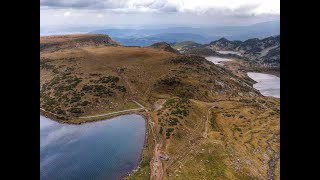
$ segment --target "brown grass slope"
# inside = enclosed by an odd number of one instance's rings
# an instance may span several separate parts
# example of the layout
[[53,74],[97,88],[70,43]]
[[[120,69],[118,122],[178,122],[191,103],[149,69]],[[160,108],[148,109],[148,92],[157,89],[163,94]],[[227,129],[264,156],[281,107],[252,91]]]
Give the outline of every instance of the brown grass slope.
[[[182,55],[159,48],[149,47],[125,47],[121,45],[92,43],[101,38],[101,35],[75,35],[71,36],[48,37],[42,38],[40,44],[56,44],[52,47],[40,50],[40,105],[43,113],[61,122],[74,123],[89,121],[94,119],[82,119],[78,117],[101,114],[140,107],[132,101],[137,101],[146,107],[153,123],[149,123],[147,145],[139,170],[126,179],[149,179],[155,141],[159,146],[162,153],[169,156],[169,160],[162,163],[164,179],[266,179],[270,168],[279,178],[279,167],[269,167],[269,163],[279,151],[279,99],[264,97],[252,88],[252,82],[243,77],[234,74],[226,68],[219,67],[199,56],[191,55]],[[280,160],[275,160],[278,165]]]
[[81,46],[92,46],[92,45],[96,46],[100,45],[111,46],[115,46],[120,45],[120,44],[112,40],[109,36],[102,34],[95,35],[91,34],[75,34],[73,35],[62,35],[48,36],[44,36],[40,37],[40,51],[47,50],[55,51],[56,50],[68,48],[73,48]]
[[170,44],[169,44],[165,42],[157,42],[159,43],[155,43],[150,46],[151,47],[165,50],[169,52],[173,52],[174,53],[179,54],[179,51],[171,47]]
[[[240,92],[246,96],[260,96],[247,82],[238,79],[230,72],[207,61],[202,57],[190,55],[188,56],[176,54],[164,50],[146,47],[147,48],[115,46],[104,46],[89,45],[99,36],[88,35],[94,39],[92,41],[86,34],[84,38],[81,36],[73,36],[65,41],[58,35],[58,40],[50,40],[49,44],[57,42],[61,43],[62,50],[56,51],[40,51],[41,58],[40,62],[41,78],[41,106],[45,109],[49,111],[67,116],[71,119],[75,117],[93,114],[96,112],[122,110],[126,104],[130,104],[132,99],[140,99],[146,103],[152,104],[154,99],[160,96],[172,96],[185,97],[205,101],[209,101],[219,97],[236,97]],[[69,48],[69,44],[75,42],[84,41],[83,39],[88,39],[83,43],[87,46],[80,46]],[[45,38],[44,42],[48,44],[50,38]]]

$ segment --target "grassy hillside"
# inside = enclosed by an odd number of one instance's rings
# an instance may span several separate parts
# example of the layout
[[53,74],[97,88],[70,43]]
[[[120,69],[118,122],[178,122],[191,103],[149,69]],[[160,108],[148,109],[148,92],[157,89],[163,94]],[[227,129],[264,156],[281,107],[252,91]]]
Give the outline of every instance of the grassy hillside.
[[[166,48],[158,47],[158,44],[153,46],[144,48],[136,47],[126,47],[101,44],[87,45],[91,40],[78,43],[77,47],[70,47],[63,43],[59,46],[64,48],[54,51],[42,50],[40,54],[41,58],[40,62],[41,80],[41,96],[40,100],[42,108],[71,120],[77,117],[90,115],[100,113],[106,113],[125,109],[129,107],[135,107],[131,100],[134,99],[141,99],[147,103],[153,103],[153,99],[159,96],[174,96],[192,98],[205,101],[219,97],[227,96],[228,97],[237,96],[237,93],[242,92],[247,95],[249,91],[254,95],[259,95],[250,85],[233,78],[233,74],[207,61],[203,57],[188,55],[181,55],[170,51]],[[52,43],[47,41],[50,38],[44,38],[47,44]],[[64,41],[69,45],[71,41]],[[72,41],[79,41],[77,38]],[[222,88],[221,83],[225,85]]]
[[178,50],[179,49],[187,48],[191,48],[203,46],[202,44],[197,43],[193,41],[184,41],[182,42],[178,42],[169,44],[173,47],[173,48]]
[[[231,69],[237,69],[237,71],[249,71],[270,73],[276,75],[280,77],[280,35],[277,36],[272,36],[267,38],[261,39],[255,38],[244,41],[230,41],[225,38],[220,39],[212,42],[208,45],[198,47],[186,48],[184,50],[184,54],[189,54],[203,56],[215,56],[224,58],[235,59],[240,60],[234,64]],[[240,52],[241,56],[234,54],[221,54],[216,51],[233,51]],[[231,62],[226,64],[232,64]]]
[[90,46],[101,45],[112,46],[116,46],[120,45],[120,44],[112,40],[109,36],[101,34],[97,35],[87,34],[76,34],[72,35],[66,35],[46,36],[42,36],[40,39],[40,51],[55,51],[61,49],[72,48],[76,48],[80,46]]
[[[80,118],[88,116],[110,113],[124,110],[140,108],[139,102],[147,109],[136,111],[146,117],[148,124],[148,130],[147,143],[139,169],[126,179],[262,179],[266,179],[270,168],[275,169],[276,177],[279,177],[279,167],[269,167],[269,163],[279,151],[279,99],[264,97],[252,87],[252,82],[247,77],[238,75],[232,70],[217,66],[202,57],[194,55],[184,55],[177,53],[162,44],[149,47],[123,47],[105,36],[97,35],[74,35],[75,36],[43,37],[40,43],[40,103],[41,113],[45,114],[58,121],[68,123],[79,123],[109,117],[113,115],[96,118]],[[169,158],[166,162],[159,159],[158,153],[165,154]],[[41,44],[51,44],[46,48],[41,48]]]

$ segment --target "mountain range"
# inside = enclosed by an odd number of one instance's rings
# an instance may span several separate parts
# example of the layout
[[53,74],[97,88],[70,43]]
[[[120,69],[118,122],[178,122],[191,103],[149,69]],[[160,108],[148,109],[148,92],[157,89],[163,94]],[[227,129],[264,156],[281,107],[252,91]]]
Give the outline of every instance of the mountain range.
[[[258,64],[265,64],[269,66],[276,67],[280,68],[280,35],[276,35],[261,39],[255,38],[249,39],[244,41],[236,40],[232,41],[227,39],[223,37],[218,40],[213,41],[208,44],[196,44],[198,43],[188,41],[188,42],[171,43],[171,46],[174,47],[184,53],[205,56],[210,56],[231,57],[240,58]],[[222,54],[217,51],[234,51],[239,53],[242,55],[230,54]]]
[[231,26],[209,27],[180,27],[158,28],[118,28],[100,29],[88,32],[91,34],[108,34],[111,38],[120,43],[127,46],[148,46],[154,43],[164,41],[168,43],[178,42],[185,41],[192,41],[204,44],[209,43],[213,40],[217,40],[222,37],[228,38],[230,40],[241,40],[243,41],[250,38],[262,38],[275,35],[280,34],[280,21],[272,21],[243,26]]

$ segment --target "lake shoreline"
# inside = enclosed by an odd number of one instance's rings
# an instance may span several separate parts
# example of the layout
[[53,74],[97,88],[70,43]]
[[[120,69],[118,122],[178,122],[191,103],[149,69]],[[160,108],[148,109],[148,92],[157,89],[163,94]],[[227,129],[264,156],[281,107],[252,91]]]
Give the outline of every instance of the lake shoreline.
[[137,114],[143,117],[145,121],[145,135],[143,149],[141,152],[139,156],[139,160],[135,168],[129,172],[125,175],[120,178],[122,180],[126,178],[127,177],[134,175],[134,173],[136,173],[140,168],[140,166],[142,162],[144,157],[143,156],[144,152],[145,153],[147,145],[148,139],[148,120],[145,114]]
[[259,91],[261,95],[266,96],[264,97],[269,96],[275,98],[279,98],[280,100],[280,78],[275,75],[271,74],[262,73],[258,72],[247,72],[246,75],[251,79],[256,82],[251,86],[255,89]]
[[148,121],[145,114],[137,112],[138,113],[131,112],[127,112],[129,113],[117,114],[116,114],[111,117],[106,118],[102,118],[98,120],[91,121],[87,121],[82,123],[72,123],[62,122],[53,118],[49,117],[46,115],[40,113],[40,116],[44,116],[44,117],[60,124],[77,125],[81,125],[85,124],[98,122],[103,121],[107,121],[120,116],[129,115],[136,115],[140,116],[144,119],[145,123],[145,129],[143,146],[142,150],[139,154],[138,160],[136,165],[133,166],[135,167],[124,175],[120,176],[120,179],[123,179],[134,174],[134,173],[138,171],[143,160],[143,155],[146,149],[148,140]]
[[104,116],[91,118],[83,119],[81,120],[77,118],[66,120],[56,118],[60,116],[58,116],[53,113],[47,111],[41,111],[40,109],[40,115],[44,116],[52,120],[62,124],[66,124],[79,125],[87,123],[101,121],[105,120],[109,120],[109,119],[123,115],[137,114],[142,115],[140,111],[134,112],[123,112],[115,114],[108,115]]
[[[224,56],[215,55],[209,56],[200,55],[208,61],[216,65],[220,65],[220,67],[230,68],[229,65],[234,63],[233,68],[239,69],[237,70],[241,69],[242,73],[247,74],[245,73],[252,72],[262,73],[274,75],[280,78],[280,67],[271,67],[265,66],[261,64],[249,64],[249,61],[244,59],[242,56],[236,57],[230,56],[226,56],[229,54],[224,54]],[[222,59],[226,59],[219,62],[219,60],[210,60],[210,58]]]
[[231,70],[234,74],[247,80],[251,87],[257,91],[263,96],[270,96],[274,98],[279,98],[280,100],[280,73],[279,69],[275,68],[268,67],[256,65],[252,65],[239,59],[223,59],[221,62],[220,59],[222,58],[218,58],[213,56],[206,56],[208,57],[204,57],[207,61],[211,62],[216,65],[220,65],[223,68]]
[[230,58],[224,58],[216,56],[206,56],[204,57],[207,61],[211,62],[216,65],[220,65],[223,66],[224,64],[224,62],[229,62],[234,60]]

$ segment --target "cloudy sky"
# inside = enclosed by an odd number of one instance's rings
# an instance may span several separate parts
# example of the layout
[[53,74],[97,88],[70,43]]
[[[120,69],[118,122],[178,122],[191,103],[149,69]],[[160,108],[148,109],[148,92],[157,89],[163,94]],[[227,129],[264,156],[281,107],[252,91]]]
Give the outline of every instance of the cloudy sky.
[[279,20],[280,16],[280,0],[40,0],[40,24],[41,28],[54,27],[80,27],[99,26],[103,27],[148,26],[174,25],[177,26],[206,26],[245,25],[274,20]]

